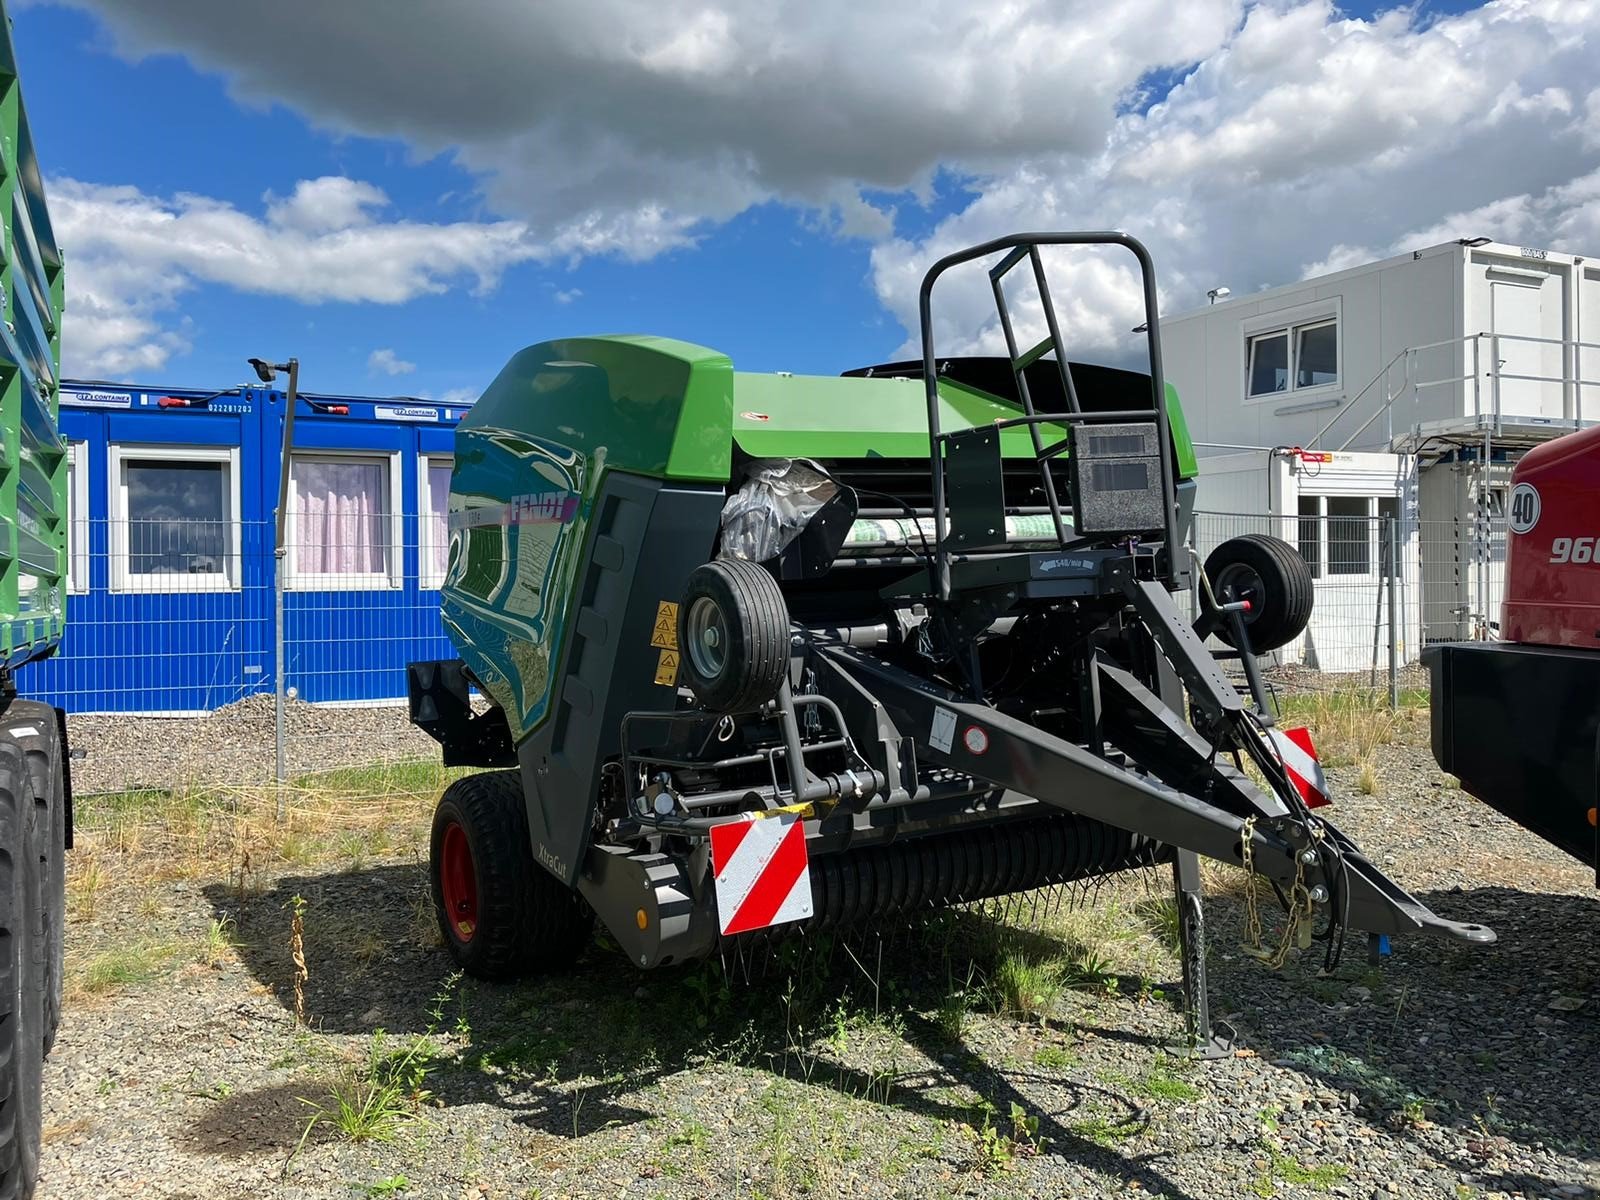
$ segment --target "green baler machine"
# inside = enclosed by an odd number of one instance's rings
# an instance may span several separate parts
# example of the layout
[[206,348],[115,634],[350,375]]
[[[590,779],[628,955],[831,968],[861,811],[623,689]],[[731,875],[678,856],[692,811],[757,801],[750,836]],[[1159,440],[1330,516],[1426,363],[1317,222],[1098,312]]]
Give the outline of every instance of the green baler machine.
[[[1319,925],[1333,963],[1350,928],[1378,935],[1425,930],[1486,942],[1489,929],[1440,919],[1381,873],[1309,803],[1289,772],[1261,695],[1241,696],[1203,643],[1214,632],[1250,655],[1292,640],[1310,618],[1310,574],[1292,549],[1272,538],[1235,539],[1198,570],[1186,548],[1197,464],[1176,396],[1163,382],[1152,266],[1141,244],[1121,234],[1026,234],[978,246],[936,263],[922,285],[922,358],[829,377],[742,374],[719,352],[651,336],[579,338],[537,344],[513,357],[458,429],[442,613],[460,659],[412,665],[412,718],[443,743],[446,763],[496,768],[458,780],[439,803],[432,848],[435,901],[448,947],[465,969],[493,978],[564,964],[587,943],[594,914],[641,967],[683,962],[776,930],[874,925],[931,906],[967,902],[1163,862],[1174,864],[1195,1037],[1206,1040],[1198,854],[1246,867],[1270,878],[1296,916]],[[1063,352],[1040,247],[1105,244],[1133,253],[1144,276],[1150,369],[1142,373],[1073,362]],[[987,259],[1006,356],[940,359],[932,343],[931,296],[945,270]],[[1004,281],[1019,266],[1032,269],[1048,334],[1031,350],[1018,347]],[[1198,582],[1205,603],[1197,623],[1182,617],[1171,595]],[[1234,765],[1249,758],[1264,785]]]

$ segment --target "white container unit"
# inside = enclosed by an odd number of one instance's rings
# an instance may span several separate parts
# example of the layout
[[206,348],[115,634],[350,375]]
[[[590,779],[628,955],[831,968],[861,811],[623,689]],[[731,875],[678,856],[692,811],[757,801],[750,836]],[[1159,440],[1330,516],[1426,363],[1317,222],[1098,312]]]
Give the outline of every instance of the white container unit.
[[1498,445],[1530,445],[1600,418],[1600,260],[1538,248],[1462,240],[1239,297],[1161,320],[1166,375],[1181,397],[1196,442],[1359,450],[1415,450],[1425,453],[1490,432]]
[[[1282,447],[1201,456],[1194,541],[1202,560],[1226,539],[1246,533],[1268,533],[1295,545],[1311,566],[1317,592],[1311,622],[1304,636],[1277,652],[1277,662],[1337,673],[1386,671],[1390,623],[1393,619],[1400,663],[1415,661],[1420,647],[1419,572],[1416,459],[1413,455],[1381,452],[1308,452]],[[1402,568],[1395,574],[1394,615],[1390,615],[1390,520]]]

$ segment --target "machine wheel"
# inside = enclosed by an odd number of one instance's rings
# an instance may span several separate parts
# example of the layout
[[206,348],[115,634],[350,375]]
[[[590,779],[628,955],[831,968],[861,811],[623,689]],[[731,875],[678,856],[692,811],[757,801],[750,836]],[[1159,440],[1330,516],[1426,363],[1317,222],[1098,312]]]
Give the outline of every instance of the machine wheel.
[[40,913],[43,932],[44,977],[43,1053],[47,1057],[54,1046],[62,1010],[64,965],[66,814],[65,774],[66,765],[56,711],[51,706],[36,701],[14,700],[0,719],[0,735],[11,738],[24,753],[38,815],[35,831],[35,851],[39,865]]
[[697,567],[688,580],[678,617],[678,637],[681,650],[680,676],[703,707],[714,712],[733,713],[751,711],[776,696],[789,664],[789,619],[785,600],[774,577],[761,565],[741,560],[717,560]]
[[41,1136],[44,993],[44,929],[41,921],[39,858],[34,848],[42,807],[35,802],[29,768],[22,750],[12,739],[0,737],[0,1197],[21,1199],[32,1196],[37,1178]]
[[432,830],[430,871],[434,904],[442,936],[458,966],[478,979],[504,980],[571,966],[591,939],[594,916],[585,901],[534,861],[520,772],[513,770],[473,774],[450,784],[437,806]]
[[[1279,538],[1261,534],[1246,534],[1221,543],[1206,559],[1205,571],[1215,595],[1221,601],[1224,589],[1231,589],[1235,600],[1249,601],[1251,608],[1242,615],[1253,653],[1275,650],[1298,637],[1308,624],[1313,609],[1314,585],[1309,566],[1295,549]],[[1232,631],[1225,623],[1217,634],[1232,645]]]

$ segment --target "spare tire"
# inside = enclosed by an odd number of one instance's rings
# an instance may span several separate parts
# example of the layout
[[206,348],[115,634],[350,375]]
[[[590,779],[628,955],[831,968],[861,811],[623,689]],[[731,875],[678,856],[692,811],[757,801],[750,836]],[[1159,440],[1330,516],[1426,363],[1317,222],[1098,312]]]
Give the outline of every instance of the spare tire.
[[[1225,591],[1232,591],[1232,600],[1249,602],[1250,608],[1241,614],[1253,653],[1279,649],[1299,636],[1308,625],[1314,603],[1314,583],[1309,565],[1294,548],[1281,539],[1263,534],[1246,534],[1221,543],[1206,559],[1205,572],[1218,603],[1226,601]],[[1233,641],[1231,622],[1223,624],[1217,635],[1231,645]]]
[[740,560],[716,560],[696,568],[688,580],[678,614],[681,678],[704,708],[717,713],[751,712],[776,696],[789,664],[789,619],[785,599],[771,572],[756,563]]

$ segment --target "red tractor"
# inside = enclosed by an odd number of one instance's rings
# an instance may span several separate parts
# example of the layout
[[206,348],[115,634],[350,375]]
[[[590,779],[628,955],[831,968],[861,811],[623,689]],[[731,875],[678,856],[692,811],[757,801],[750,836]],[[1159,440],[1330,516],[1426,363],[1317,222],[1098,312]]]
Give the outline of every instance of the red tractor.
[[1600,887],[1600,844],[1596,818],[1600,797],[1600,427],[1562,437],[1529,451],[1516,468],[1509,500],[1505,599],[1499,641],[1435,645],[1423,651],[1432,681],[1432,746],[1440,767],[1460,777],[1464,790],[1594,868]]

